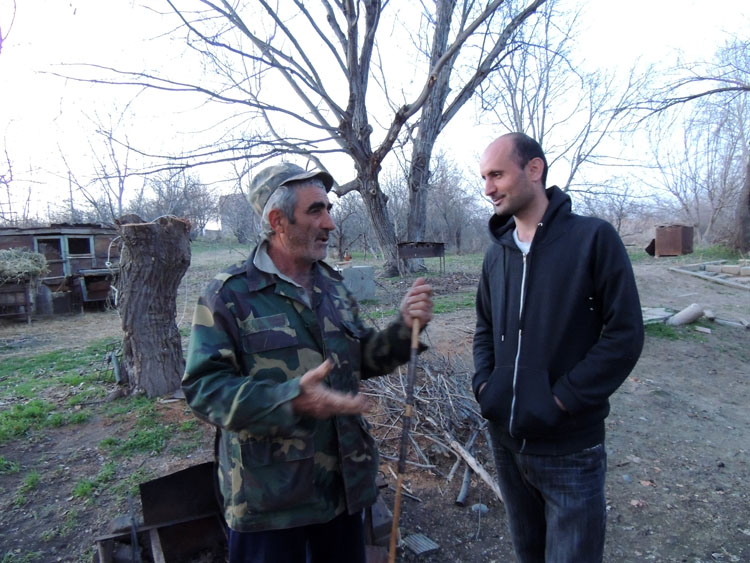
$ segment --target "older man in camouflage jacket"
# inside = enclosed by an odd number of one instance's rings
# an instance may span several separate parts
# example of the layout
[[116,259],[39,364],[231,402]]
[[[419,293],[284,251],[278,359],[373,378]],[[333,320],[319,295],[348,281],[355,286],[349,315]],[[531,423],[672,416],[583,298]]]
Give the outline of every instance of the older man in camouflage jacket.
[[263,169],[252,182],[250,200],[261,219],[265,237],[245,262],[217,276],[201,297],[195,311],[183,388],[189,404],[197,416],[217,427],[219,481],[229,533],[230,561],[278,563],[325,562],[365,563],[362,510],[376,500],[377,451],[362,415],[367,403],[357,393],[360,379],[388,373],[409,359],[411,322],[417,317],[423,327],[432,317],[431,288],[419,278],[401,301],[400,317],[380,332],[362,324],[355,300],[343,285],[341,276],[322,261],[326,256],[329,232],[334,229],[327,193],[334,182],[329,174],[286,163]]

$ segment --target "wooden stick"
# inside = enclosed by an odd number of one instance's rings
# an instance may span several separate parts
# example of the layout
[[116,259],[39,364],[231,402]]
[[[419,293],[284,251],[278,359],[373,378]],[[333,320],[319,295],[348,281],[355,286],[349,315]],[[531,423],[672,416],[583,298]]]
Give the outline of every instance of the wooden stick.
[[457,442],[450,434],[446,432],[446,437],[449,441],[451,448],[462,457],[471,468],[492,490],[500,501],[503,502],[502,495],[498,485],[476,459]]
[[472,470],[468,465],[466,465],[463,478],[461,487],[454,504],[464,507],[469,489]]
[[412,409],[414,400],[414,385],[416,377],[416,366],[419,341],[420,321],[414,317],[413,322],[411,340],[410,358],[407,375],[406,398],[406,405],[403,417],[403,427],[401,439],[398,466],[397,471],[398,475],[395,495],[392,528],[390,537],[389,556],[389,563],[395,562],[398,527],[400,517],[403,480],[406,469],[406,457],[408,448]]

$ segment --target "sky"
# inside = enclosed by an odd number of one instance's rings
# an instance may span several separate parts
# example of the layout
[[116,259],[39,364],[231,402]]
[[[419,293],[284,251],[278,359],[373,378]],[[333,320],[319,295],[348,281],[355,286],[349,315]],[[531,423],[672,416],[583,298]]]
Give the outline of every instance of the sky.
[[[116,126],[136,145],[169,148],[175,152],[205,134],[213,116],[194,99],[77,83],[51,74],[68,72],[61,64],[81,62],[100,64],[125,69],[162,69],[170,66],[188,73],[196,71],[182,41],[165,35],[176,22],[173,15],[162,16],[158,11],[169,12],[166,3],[151,1],[149,10],[136,0],[0,0],[0,32],[5,39],[0,52],[0,150],[5,149],[13,165],[16,207],[26,195],[25,186],[32,187],[39,198],[58,202],[68,194],[67,170],[60,157],[61,153],[79,170],[91,167],[94,123],[110,123],[129,102],[139,117],[137,124],[127,121]],[[584,5],[583,31],[577,39],[589,65],[626,71],[635,64],[664,63],[679,57],[685,61],[709,59],[730,34],[746,33],[750,26],[750,3],[745,0],[640,0],[616,1],[568,0]],[[483,149],[499,132],[463,119],[448,128],[440,145],[471,170]],[[5,171],[5,158],[0,159],[0,175]],[[7,194],[0,193],[0,202],[7,203]],[[10,25],[15,4],[15,20]]]

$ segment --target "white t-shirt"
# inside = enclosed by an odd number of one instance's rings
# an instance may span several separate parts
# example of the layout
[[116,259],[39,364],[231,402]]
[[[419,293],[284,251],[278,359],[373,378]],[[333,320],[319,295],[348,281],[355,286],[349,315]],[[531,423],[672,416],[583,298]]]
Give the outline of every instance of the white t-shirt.
[[513,237],[514,241],[523,254],[528,254],[531,245],[531,241],[525,242],[521,241],[518,236],[518,230],[516,227],[513,232]]

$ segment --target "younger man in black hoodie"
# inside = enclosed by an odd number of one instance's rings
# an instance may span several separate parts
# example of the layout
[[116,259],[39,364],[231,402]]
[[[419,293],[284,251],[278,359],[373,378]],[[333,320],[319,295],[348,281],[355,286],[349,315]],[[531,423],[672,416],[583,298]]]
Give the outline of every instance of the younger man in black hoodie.
[[619,236],[607,221],[572,214],[570,198],[555,186],[545,190],[547,162],[539,144],[521,132],[501,136],[487,147],[480,161],[480,171],[485,183],[485,193],[495,205],[495,215],[490,219],[491,247],[486,254],[477,295],[477,325],[474,343],[475,373],[472,386],[484,417],[490,421],[494,455],[516,554],[520,562],[573,563],[602,561],[606,520],[604,421],[609,412],[608,397],[621,385],[636,363],[643,345],[643,325],[638,295],[630,262]]

